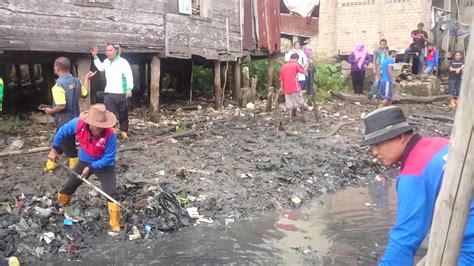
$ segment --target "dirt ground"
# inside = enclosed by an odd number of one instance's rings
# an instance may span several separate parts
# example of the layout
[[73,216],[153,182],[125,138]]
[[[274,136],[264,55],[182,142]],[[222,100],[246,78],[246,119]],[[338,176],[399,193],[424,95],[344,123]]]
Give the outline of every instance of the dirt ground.
[[[123,232],[113,241],[129,241],[128,236],[135,225],[141,231],[152,217],[145,210],[161,190],[164,184],[178,196],[185,207],[197,207],[202,217],[216,221],[243,219],[253,213],[277,209],[297,208],[310,202],[315,197],[336,191],[342,187],[359,184],[361,178],[371,178],[382,170],[372,159],[367,149],[358,145],[362,138],[363,126],[361,117],[375,109],[376,104],[363,105],[356,102],[331,101],[318,105],[319,121],[315,117],[315,111],[306,112],[306,123],[297,118],[292,124],[287,124],[287,118],[282,110],[271,113],[263,113],[264,104],[258,104],[254,111],[228,105],[224,110],[216,111],[202,103],[197,110],[183,110],[173,105],[165,106],[159,124],[148,122],[146,109],[135,108],[131,113],[129,140],[120,142],[116,170],[119,183],[120,201],[133,210],[133,214],[125,214],[122,220]],[[33,210],[35,206],[49,207],[54,194],[62,185],[68,174],[62,169],[52,174],[43,172],[47,152],[38,153],[0,158],[0,202],[7,202],[15,212],[15,199],[25,201],[25,206],[16,221],[4,203],[0,212],[0,256],[18,256],[21,262],[31,263],[40,261],[49,256],[72,256],[76,251],[70,251],[71,243],[86,249],[88,241],[107,234],[108,217],[104,199],[90,191],[84,184],[75,195],[72,204],[79,207],[85,217],[83,222],[74,223],[73,229],[64,229],[62,213],[53,212],[52,216],[42,218]],[[454,117],[454,110],[445,103],[429,104],[407,104],[401,105],[411,123],[415,124],[423,135],[450,137],[451,122],[422,118],[414,114],[425,113]],[[25,143],[23,149],[47,146],[54,134],[53,124],[43,124],[25,119],[22,133],[1,134],[0,139],[0,150],[4,149],[13,141],[12,137],[20,137]],[[41,239],[42,233],[53,231],[56,238],[50,245]],[[0,123],[11,121],[11,117],[3,116]],[[182,124],[193,124],[185,129]],[[169,138],[173,134],[178,134],[176,138]],[[98,215],[88,215],[94,211]]]

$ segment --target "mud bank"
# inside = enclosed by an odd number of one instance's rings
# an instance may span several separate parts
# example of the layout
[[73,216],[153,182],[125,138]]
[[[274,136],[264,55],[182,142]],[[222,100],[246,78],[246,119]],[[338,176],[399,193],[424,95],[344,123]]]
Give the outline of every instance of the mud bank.
[[[337,191],[342,187],[359,184],[364,178],[371,177],[384,170],[374,163],[367,150],[358,145],[362,138],[361,114],[370,112],[375,106],[363,106],[359,104],[334,101],[319,107],[319,121],[315,120],[314,112],[306,113],[306,122],[296,119],[293,124],[287,125],[284,112],[262,113],[263,105],[257,105],[257,110],[246,110],[229,106],[220,112],[206,107],[186,111],[172,107],[164,110],[159,124],[148,122],[145,110],[135,109],[132,116],[129,140],[120,143],[116,169],[119,182],[120,201],[133,210],[133,214],[125,214],[122,220],[123,232],[114,237],[107,235],[107,216],[104,199],[93,193],[84,185],[77,191],[72,203],[78,210],[77,216],[82,219],[70,226],[63,226],[64,214],[54,207],[54,194],[65,180],[67,173],[61,170],[51,174],[43,173],[47,152],[0,158],[1,202],[7,202],[14,213],[15,199],[25,204],[16,220],[5,206],[1,212],[0,251],[4,257],[18,256],[21,262],[33,263],[56,257],[81,260],[81,251],[90,248],[90,243],[100,240],[117,243],[128,240],[134,225],[143,234],[145,226],[156,220],[157,213],[150,213],[150,207],[158,196],[164,184],[171,189],[184,207],[196,207],[207,222],[244,219],[256,213],[304,206],[317,196]],[[412,115],[420,112],[424,113],[453,116],[453,110],[440,103],[432,105],[402,105],[410,121],[416,124],[423,135],[449,136],[451,128],[449,123]],[[0,135],[0,151],[12,141],[11,137],[20,137],[25,143],[24,149],[47,145],[53,136],[53,126],[30,121],[22,124],[21,131]],[[52,214],[45,218],[37,214],[34,207],[53,208]],[[40,237],[46,232],[53,232],[56,238],[49,243]],[[148,238],[159,238],[165,235],[158,230],[153,230]],[[2,123],[10,121],[8,117],[2,117]],[[186,218],[190,225],[197,221]],[[169,137],[178,132],[177,138]],[[77,248],[70,252],[71,245]]]

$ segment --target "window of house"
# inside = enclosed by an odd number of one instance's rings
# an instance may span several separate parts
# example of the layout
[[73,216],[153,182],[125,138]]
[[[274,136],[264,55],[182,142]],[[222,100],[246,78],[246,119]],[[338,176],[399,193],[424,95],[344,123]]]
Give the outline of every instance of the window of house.
[[179,0],[179,13],[202,17],[206,18],[210,18],[211,16],[211,0]]
[[179,0],[179,12],[180,14],[184,14],[191,15],[192,13],[192,0]]

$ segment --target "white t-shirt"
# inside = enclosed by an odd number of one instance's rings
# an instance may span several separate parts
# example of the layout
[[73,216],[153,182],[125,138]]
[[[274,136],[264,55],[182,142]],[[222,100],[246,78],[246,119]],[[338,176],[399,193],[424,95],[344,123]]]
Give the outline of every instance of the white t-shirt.
[[99,71],[105,71],[106,81],[106,86],[104,92],[107,93],[120,94],[124,94],[132,91],[134,85],[133,82],[133,77],[131,68],[127,60],[117,55],[112,61],[107,58],[102,63],[98,57],[94,58],[94,63],[98,70]]
[[[297,62],[302,66],[300,67],[304,67],[304,65],[308,63],[308,60],[306,55],[303,50],[291,49],[285,56],[285,61],[287,62],[289,61],[292,54],[297,53],[299,56],[299,58]],[[298,76],[298,81],[302,81],[306,80],[306,76],[304,74],[300,73],[298,73],[297,78]]]

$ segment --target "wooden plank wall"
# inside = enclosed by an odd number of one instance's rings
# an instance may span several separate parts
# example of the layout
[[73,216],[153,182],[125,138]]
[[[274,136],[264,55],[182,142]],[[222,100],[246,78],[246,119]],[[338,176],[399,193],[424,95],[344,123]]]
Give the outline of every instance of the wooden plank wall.
[[119,43],[123,48],[124,52],[158,52],[164,50],[165,40],[165,27],[164,14],[170,0],[112,0],[110,8],[91,5],[80,5],[88,1],[82,0],[1,0],[0,5],[0,50],[46,51],[77,53],[89,53],[91,45],[103,45],[108,42]]
[[189,58],[193,55],[197,55],[207,59],[216,60],[220,58],[219,55],[227,53],[226,40],[226,18],[228,18],[229,24],[229,50],[231,54],[238,57],[242,56],[240,24],[239,0],[218,1],[214,0],[211,4],[210,14],[208,18],[195,16],[190,16],[178,14],[166,14],[166,42],[167,56],[181,58]]

